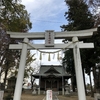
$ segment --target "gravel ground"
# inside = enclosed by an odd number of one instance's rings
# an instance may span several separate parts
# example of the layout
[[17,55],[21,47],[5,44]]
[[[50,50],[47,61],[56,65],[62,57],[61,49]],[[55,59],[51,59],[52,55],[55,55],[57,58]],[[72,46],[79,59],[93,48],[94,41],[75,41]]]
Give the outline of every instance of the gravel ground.
[[[22,100],[43,100],[44,99],[45,100],[44,97],[45,99],[45,95],[33,95],[29,94],[31,95],[27,94],[22,94],[21,99]],[[59,95],[58,98],[60,100],[78,100],[78,97],[76,96],[70,96],[70,97]],[[85,97],[88,99],[86,100],[93,100],[95,99],[89,96]]]
[[22,94],[21,99],[22,100],[43,100],[45,96],[46,95],[32,95],[26,94]]

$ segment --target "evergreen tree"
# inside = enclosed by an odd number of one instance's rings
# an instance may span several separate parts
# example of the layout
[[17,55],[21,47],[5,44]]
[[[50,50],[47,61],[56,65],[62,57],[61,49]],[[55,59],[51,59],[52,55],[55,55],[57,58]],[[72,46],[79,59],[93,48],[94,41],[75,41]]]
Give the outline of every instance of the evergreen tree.
[[27,11],[26,9],[25,11],[25,6],[18,2],[20,0],[2,0],[2,4],[3,8],[1,9],[0,7],[0,66],[2,67],[2,71],[5,73],[4,84],[6,84],[6,80],[9,69],[15,66],[16,60],[18,60],[20,57],[20,52],[22,51],[18,50],[9,50],[9,44],[12,43],[18,43],[19,41],[21,42],[22,40],[16,40],[10,39],[9,35],[7,35],[6,31],[22,32],[26,32],[30,29],[32,28],[32,23],[30,21],[30,17]]
[[25,6],[18,2],[20,0],[2,0],[2,4],[3,8],[1,9],[0,16],[0,23],[4,23],[3,24],[5,27],[7,31],[21,32],[25,32],[32,28],[32,23],[30,21],[30,16],[27,11],[26,9],[25,11]]
[[87,4],[83,1],[81,0],[66,0],[66,3],[68,7],[68,11],[66,13],[65,11],[65,16],[68,21],[68,24],[66,25],[62,25],[61,27],[64,31],[68,30],[66,31],[80,30],[89,29],[93,27],[94,25],[94,20],[92,15],[88,8]]
[[[88,5],[82,0],[66,0],[66,3],[68,7],[68,11],[66,13],[65,11],[65,16],[68,21],[68,24],[66,25],[62,25],[61,27],[63,31],[71,31],[80,30],[89,29],[93,27],[94,25],[94,20],[92,15],[88,8]],[[74,69],[73,54],[72,50],[68,50],[65,52],[65,56],[63,60],[64,63],[66,59],[66,66],[67,64],[66,70],[71,73],[73,77],[72,78],[73,80],[74,78],[73,73]],[[76,83],[74,82],[72,83],[73,87],[73,91],[75,90],[74,87],[75,87],[73,83]],[[65,40],[66,42],[66,39]],[[72,60],[69,60],[70,59]]]

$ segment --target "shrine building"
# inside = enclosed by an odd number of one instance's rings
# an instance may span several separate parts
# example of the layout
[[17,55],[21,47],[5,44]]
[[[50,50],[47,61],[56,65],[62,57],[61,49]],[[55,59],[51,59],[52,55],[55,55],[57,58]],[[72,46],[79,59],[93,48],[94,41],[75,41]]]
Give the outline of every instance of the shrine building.
[[59,65],[41,65],[39,73],[33,75],[33,76],[35,79],[39,79],[39,84],[40,94],[41,94],[47,90],[49,89],[50,90],[59,92],[59,94],[63,94],[65,91],[65,86],[66,82],[70,77],[71,79],[71,75],[68,74],[63,66]]

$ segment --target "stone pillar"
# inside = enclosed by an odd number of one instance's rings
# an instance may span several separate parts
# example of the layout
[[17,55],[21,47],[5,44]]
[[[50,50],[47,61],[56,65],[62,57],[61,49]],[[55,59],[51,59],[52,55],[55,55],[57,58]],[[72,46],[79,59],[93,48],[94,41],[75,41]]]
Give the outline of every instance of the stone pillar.
[[66,83],[65,88],[66,92],[65,90],[65,95],[68,95],[69,93],[69,87],[68,83]]
[[62,95],[64,95],[64,86],[62,89]]
[[23,82],[24,74],[25,65],[26,61],[27,51],[27,44],[26,43],[28,42],[28,39],[26,38],[25,37],[24,42],[27,42],[25,43],[23,43],[22,48],[21,58],[20,61],[18,73],[16,85],[14,95],[14,100],[20,100],[22,89]]
[[78,96],[78,100],[86,100],[85,91],[83,77],[82,69],[81,60],[80,54],[79,45],[78,38],[77,37],[73,37],[72,42],[73,40],[73,46],[74,60],[75,66],[76,78],[77,82]]
[[37,94],[36,89],[36,85],[33,86],[33,90],[32,94],[35,95]]
[[40,95],[40,86],[38,89],[38,95]]
[[38,93],[40,96],[40,92],[41,82],[41,76],[39,76],[39,84]]

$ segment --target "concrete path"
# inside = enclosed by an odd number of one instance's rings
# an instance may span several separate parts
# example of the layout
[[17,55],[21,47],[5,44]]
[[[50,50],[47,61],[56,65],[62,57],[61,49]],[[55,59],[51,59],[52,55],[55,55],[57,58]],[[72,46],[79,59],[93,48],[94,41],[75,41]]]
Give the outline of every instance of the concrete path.
[[59,100],[58,97],[58,92],[53,92],[53,93],[52,97],[53,95],[53,100]]

